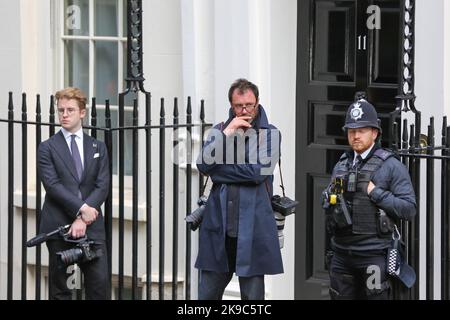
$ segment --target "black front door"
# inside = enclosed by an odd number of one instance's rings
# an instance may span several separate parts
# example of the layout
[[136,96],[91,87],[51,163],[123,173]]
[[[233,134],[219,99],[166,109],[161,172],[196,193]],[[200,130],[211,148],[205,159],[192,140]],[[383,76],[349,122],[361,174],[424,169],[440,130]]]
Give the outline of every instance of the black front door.
[[400,63],[400,0],[298,0],[298,15],[296,133],[296,197],[300,201],[296,221],[295,294],[296,299],[317,299],[328,298],[328,275],[324,265],[324,250],[325,246],[324,215],[321,205],[320,194],[328,183],[333,166],[347,147],[347,140],[342,129],[347,108],[354,100],[355,92],[364,91],[368,100],[374,104],[382,121],[383,138],[386,142],[389,138],[389,113],[395,109],[395,100],[398,90]]

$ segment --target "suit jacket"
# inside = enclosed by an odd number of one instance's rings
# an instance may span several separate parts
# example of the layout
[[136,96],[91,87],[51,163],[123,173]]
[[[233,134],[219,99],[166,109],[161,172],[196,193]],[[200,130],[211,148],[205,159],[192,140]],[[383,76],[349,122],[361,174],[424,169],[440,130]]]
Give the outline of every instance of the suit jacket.
[[[78,177],[73,159],[63,134],[59,132],[40,144],[38,150],[38,166],[41,180],[46,191],[45,201],[43,205],[40,226],[40,233],[47,233],[56,229],[60,226],[73,223],[80,208],[85,203],[99,211],[96,221],[87,227],[87,236],[94,240],[105,240],[104,219],[100,207],[106,199],[108,194],[110,181],[108,153],[105,144],[84,133],[83,141],[84,155],[84,168],[81,181]],[[79,190],[81,193],[82,199],[79,198]]]

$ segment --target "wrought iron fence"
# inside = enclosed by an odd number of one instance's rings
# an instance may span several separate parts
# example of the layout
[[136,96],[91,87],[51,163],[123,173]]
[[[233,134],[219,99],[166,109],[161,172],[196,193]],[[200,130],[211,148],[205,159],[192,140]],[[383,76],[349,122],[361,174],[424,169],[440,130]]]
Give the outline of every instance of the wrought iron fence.
[[[446,300],[450,298],[449,284],[450,278],[450,235],[449,231],[450,213],[450,200],[448,195],[450,180],[450,127],[447,123],[447,116],[443,117],[440,137],[436,136],[435,121],[434,117],[430,117],[426,135],[421,134],[422,121],[421,112],[416,109],[414,105],[415,96],[411,94],[397,96],[400,105],[391,115],[392,130],[394,139],[391,143],[392,150],[396,151],[409,171],[416,195],[417,213],[413,221],[401,223],[401,231],[406,247],[407,261],[416,270],[417,280],[413,288],[407,291],[400,287],[397,291],[397,299],[419,299],[419,287],[425,288],[427,300],[435,298],[434,291],[436,283],[434,279],[435,259],[435,246],[439,245],[441,249],[440,259],[441,263],[440,268],[441,272],[440,277],[441,299]],[[414,123],[408,123],[408,119],[402,119],[403,123],[396,122],[401,112],[414,112]],[[435,218],[440,215],[441,236],[440,243],[435,242]],[[426,272],[425,279],[420,278],[420,262],[425,258]],[[421,201],[425,201],[426,221],[421,221]],[[424,240],[426,244],[425,255],[420,256],[420,245]],[[426,225],[425,239],[421,239],[420,225]],[[440,205],[435,202],[437,192],[440,196]],[[435,190],[435,182],[440,183],[440,190]],[[425,173],[425,182],[420,180]],[[439,139],[441,141],[440,145],[435,142]],[[426,167],[426,172],[420,167]]]
[[[118,118],[118,126],[112,126],[113,119],[109,100],[105,101],[104,113],[100,114],[94,97],[90,106],[90,125],[85,125],[84,129],[89,130],[91,135],[104,141],[108,149],[110,161],[110,176],[117,176],[117,182],[111,183],[108,197],[104,205],[104,211],[110,278],[112,274],[112,266],[117,267],[117,299],[123,299],[125,295],[124,290],[125,262],[131,262],[131,300],[140,297],[138,290],[138,259],[145,259],[145,289],[142,295],[148,299],[152,299],[152,254],[157,246],[158,254],[158,292],[157,297],[163,300],[165,295],[175,299],[181,296],[185,299],[191,299],[191,254],[192,246],[190,229],[179,230],[180,222],[192,209],[192,197],[197,194],[197,190],[192,190],[193,183],[192,172],[192,136],[193,129],[199,130],[200,142],[205,130],[212,125],[205,122],[204,101],[201,100],[199,122],[193,123],[191,97],[187,101],[185,120],[181,122],[178,105],[178,99],[174,98],[173,107],[172,124],[167,123],[168,118],[165,111],[165,100],[161,99],[159,125],[151,125],[151,96],[146,91],[144,104],[145,124],[140,123],[138,117],[138,99],[133,100],[131,125],[125,125],[124,93],[119,95]],[[48,135],[53,136],[58,125],[55,121],[55,109],[53,95],[50,99],[48,122],[43,121],[40,95],[36,99],[36,113],[34,121],[30,119],[27,103],[26,94],[22,94],[21,120],[15,120],[13,96],[10,92],[8,106],[8,119],[0,119],[0,123],[7,124],[8,157],[7,264],[7,299],[14,299],[13,291],[18,289],[15,273],[14,256],[16,255],[14,234],[15,230],[14,222],[19,212],[15,211],[14,194],[16,189],[21,190],[20,218],[21,232],[20,295],[22,299],[27,299],[28,278],[27,274],[30,261],[26,245],[26,241],[30,234],[37,234],[42,204],[42,188],[36,164],[37,159],[30,159],[29,151],[36,147],[44,140],[45,128],[48,128]],[[131,259],[126,261],[125,247],[126,226],[125,201],[130,199],[125,196],[125,178],[129,174],[131,178],[131,232]],[[180,129],[186,134],[186,168],[180,168],[180,160],[176,159],[171,163],[166,161],[167,147],[176,148],[180,143]],[[34,299],[41,299],[43,279],[42,274],[42,248],[38,244],[33,262],[35,266]],[[156,151],[159,155],[158,173],[159,177],[158,207],[152,205],[152,180],[155,176],[152,171],[152,156]],[[28,230],[30,207],[28,203],[30,189],[35,189],[36,230]],[[168,163],[172,168],[171,190],[173,197],[172,206],[167,208],[166,196]],[[166,259],[170,253],[172,261],[171,276],[171,294],[167,294],[165,271]],[[152,227],[154,218],[158,216],[158,241],[152,241]],[[144,162],[145,188],[139,184],[139,164]],[[28,171],[31,167],[37,173],[33,187],[28,178]],[[185,200],[179,198],[179,186],[183,178],[185,183]],[[145,254],[141,257],[138,252],[138,245],[142,240],[145,236]],[[131,150],[126,143],[126,135],[131,142],[132,156],[127,166],[125,156]],[[167,248],[165,232],[169,230],[172,234],[172,248]],[[183,282],[184,294],[180,294],[178,275],[184,273]],[[117,223],[117,245],[113,245],[113,223]],[[166,142],[167,132],[173,133],[173,145],[167,146]],[[14,174],[17,167],[21,170],[21,183],[16,182]],[[159,142],[155,148],[152,136],[155,132],[159,133]],[[117,200],[117,218],[113,218],[113,200]],[[173,223],[170,228],[165,224],[170,212]],[[139,147],[139,136],[144,136],[144,148]],[[142,220],[146,231],[139,233],[139,224]],[[180,252],[184,254],[184,267],[179,262]],[[34,142],[28,139],[32,129],[35,133]],[[139,218],[139,205],[145,214],[145,218]],[[185,235],[184,246],[180,246],[180,235]],[[21,159],[16,159],[16,151],[21,150]],[[79,299],[82,295],[81,290],[77,290],[76,294]],[[117,252],[117,259],[112,260],[113,252]],[[203,182],[203,178],[199,175],[199,187]],[[99,124],[99,118],[104,118],[104,124]],[[117,190],[117,197],[113,197],[113,190]],[[20,143],[16,142],[17,136],[21,137]],[[139,193],[144,200],[139,203]],[[183,203],[185,212],[180,211]],[[21,135],[17,132],[20,127]]]
[[[173,159],[171,184],[172,206],[168,209],[166,205],[167,177],[166,147],[176,148],[179,144],[179,128],[191,138],[193,128],[198,128],[201,138],[210,124],[205,122],[205,101],[201,101],[199,122],[193,124],[191,98],[187,101],[185,121],[181,124],[177,98],[173,103],[172,123],[168,125],[164,98],[160,102],[160,114],[159,125],[151,125],[151,96],[145,93],[145,124],[139,124],[137,99],[133,100],[131,125],[125,125],[125,110],[123,97],[119,98],[118,115],[118,126],[113,126],[110,104],[106,100],[103,115],[99,114],[95,97],[90,104],[90,125],[83,126],[93,136],[105,141],[110,157],[110,174],[118,177],[116,182],[111,185],[104,212],[107,237],[110,277],[113,265],[117,267],[117,299],[124,299],[126,217],[125,212],[125,178],[130,172],[131,182],[131,262],[131,289],[131,299],[139,299],[138,284],[138,259],[145,259],[145,298],[152,299],[152,254],[156,243],[158,252],[158,265],[157,298],[164,299],[166,288],[165,272],[166,258],[171,254],[171,271],[170,298],[175,299],[180,296],[178,276],[184,267],[183,298],[190,299],[192,270],[191,263],[192,240],[189,229],[179,231],[180,221],[192,208],[193,193],[198,194],[203,183],[201,175],[198,182],[199,190],[193,191],[192,166],[188,161],[182,171],[178,159]],[[425,286],[427,299],[434,299],[435,246],[440,245],[441,276],[441,299],[449,300],[450,294],[450,239],[449,235],[450,209],[450,200],[448,196],[450,179],[450,129],[445,116],[442,120],[442,129],[440,137],[436,136],[435,119],[430,118],[426,135],[421,134],[421,113],[413,107],[410,97],[403,97],[403,101],[410,101],[391,114],[394,141],[390,143],[409,170],[416,194],[418,212],[414,220],[400,225],[406,247],[407,259],[419,276],[421,259],[426,259],[426,279],[419,279],[411,290],[397,290],[396,299],[419,299],[419,287]],[[26,96],[22,94],[21,120],[15,119],[13,97],[10,92],[8,106],[8,119],[0,119],[8,127],[7,140],[8,144],[7,265],[7,298],[12,300],[16,284],[20,281],[20,297],[27,300],[28,283],[27,268],[30,263],[26,245],[27,236],[38,232],[42,201],[42,189],[35,160],[29,158],[29,151],[37,147],[44,137],[47,127],[49,136],[54,135],[56,130],[54,98],[50,98],[48,122],[43,121],[40,97],[36,99],[35,120],[30,119]],[[42,249],[37,245],[34,261],[34,299],[41,299],[42,285]],[[15,230],[14,222],[19,213],[21,223],[21,240],[19,244],[21,249],[20,280],[14,280]],[[153,174],[152,155],[158,152],[158,208],[152,205],[152,180],[157,175]],[[31,189],[35,189],[36,230],[28,230],[30,208],[29,201]],[[144,195],[145,231],[139,234],[139,194]],[[420,256],[420,224],[426,224],[425,256]],[[406,119],[399,123],[399,114],[403,111],[413,111],[415,115],[414,124],[409,124]],[[440,215],[441,237],[439,245],[434,239],[436,214]],[[144,158],[145,188],[139,182],[139,160]],[[132,146],[132,157],[127,169],[125,156],[129,150],[125,142],[127,133]],[[117,193],[117,219],[113,219],[113,186]],[[158,241],[152,241],[152,226],[158,217]],[[20,210],[15,211],[14,193],[20,188]],[[186,199],[180,199],[179,185],[183,179],[186,186]],[[138,251],[140,237],[145,237],[145,255],[141,256]],[[36,175],[34,188],[30,186],[28,174],[31,167]],[[426,219],[421,222],[420,201],[425,201]],[[192,159],[192,141],[186,145],[186,158]],[[166,230],[172,232],[172,248],[166,245]],[[117,244],[113,245],[113,221],[117,222]],[[145,137],[144,150],[139,147],[139,132]],[[426,181],[421,181],[423,160],[426,164]],[[15,180],[14,173],[18,167],[21,172],[21,182]],[[152,133],[159,133],[159,141],[155,149]],[[173,133],[173,144],[167,145],[167,132]],[[179,263],[179,253],[184,252],[184,266]],[[170,228],[165,224],[170,212],[172,221]],[[440,193],[440,205],[435,202],[436,192]],[[20,159],[16,158],[17,150],[22,150]],[[439,190],[435,190],[435,181],[441,184]],[[180,248],[180,235],[186,236]],[[34,141],[29,141],[29,136],[34,131]],[[117,252],[117,259],[112,260],[113,252]],[[77,290],[77,296],[81,298],[81,290]],[[180,212],[181,203],[186,212]],[[440,145],[435,142],[440,139]]]

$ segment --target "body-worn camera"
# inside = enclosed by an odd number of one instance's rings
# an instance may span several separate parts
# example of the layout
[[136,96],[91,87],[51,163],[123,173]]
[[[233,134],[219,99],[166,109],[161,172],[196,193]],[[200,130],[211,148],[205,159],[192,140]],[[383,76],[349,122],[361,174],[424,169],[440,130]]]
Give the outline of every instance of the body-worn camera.
[[207,201],[207,196],[203,195],[198,199],[197,203],[199,207],[190,214],[184,218],[187,223],[192,231],[196,231],[200,225],[202,221]]
[[325,191],[323,196],[325,201],[323,206],[325,209],[332,208],[331,214],[335,223],[338,228],[344,228],[352,225],[352,220],[349,207],[345,198],[344,197],[344,192],[347,190],[349,193],[349,186],[351,190],[356,189],[356,176],[352,177],[349,182],[349,176],[336,176],[333,180],[331,185],[329,189]]
[[357,170],[354,170],[350,171],[346,180],[347,188],[347,192],[356,192],[356,187],[358,179],[358,172]]
[[62,265],[65,266],[75,263],[81,263],[90,261],[102,256],[103,253],[101,249],[95,251],[92,246],[97,242],[88,239],[87,236],[85,236],[79,239],[71,239],[66,232],[70,227],[70,223],[69,225],[61,226],[54,230],[46,234],[44,233],[38,235],[27,242],[27,247],[32,247],[42,243],[48,240],[55,235],[59,235],[66,242],[76,244],[73,248],[67,250],[61,251],[56,253],[58,262]]
[[278,195],[273,195],[271,201],[272,209],[276,212],[280,212],[283,216],[287,216],[291,214],[295,213],[295,209],[296,205],[300,202],[291,199],[285,196],[282,197]]
[[352,225],[352,220],[351,215],[349,211],[347,203],[342,193],[337,195],[337,200],[338,204],[334,207],[332,214],[333,218],[335,221],[338,228],[344,228]]

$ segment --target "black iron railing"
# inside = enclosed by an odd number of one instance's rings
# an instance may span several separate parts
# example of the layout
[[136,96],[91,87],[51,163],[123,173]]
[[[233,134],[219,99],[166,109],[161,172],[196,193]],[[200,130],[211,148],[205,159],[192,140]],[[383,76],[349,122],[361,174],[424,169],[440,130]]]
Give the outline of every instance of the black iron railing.
[[[414,287],[409,292],[399,289],[397,299],[419,299],[419,286],[425,286],[427,300],[434,299],[434,288],[436,284],[434,280],[435,256],[435,222],[438,206],[435,201],[436,192],[440,192],[440,205],[441,237],[440,244],[441,252],[440,256],[441,264],[440,284],[441,288],[441,299],[448,300],[450,296],[449,287],[450,264],[449,241],[450,203],[448,195],[450,180],[450,126],[447,126],[447,117],[442,118],[441,145],[436,145],[436,138],[435,119],[431,116],[427,130],[427,135],[421,134],[421,113],[414,106],[415,97],[411,95],[399,96],[399,105],[392,115],[391,119],[403,112],[413,111],[414,115],[414,124],[409,124],[407,119],[403,120],[400,137],[394,134],[394,140],[391,146],[398,154],[409,171],[416,195],[417,211],[414,221],[401,223],[401,231],[406,245],[407,257],[408,262],[415,270],[418,277]],[[422,259],[426,260],[426,279],[419,278],[420,270],[419,266]],[[420,237],[420,223],[425,223],[426,227],[425,240]],[[424,256],[420,256],[420,241],[426,241],[426,251]],[[421,221],[421,201],[425,201],[425,221]],[[422,160],[425,161],[425,181],[420,180],[424,174],[421,168]],[[394,121],[392,125],[393,132],[398,132],[399,123]],[[440,190],[435,189],[436,180],[440,185]]]
[[[184,299],[190,299],[191,285],[191,238],[190,229],[179,230],[179,223],[191,209],[192,187],[193,183],[192,176],[192,139],[186,139],[187,163],[185,170],[180,169],[178,154],[174,152],[174,162],[166,161],[166,147],[175,148],[180,144],[178,131],[183,130],[190,138],[194,127],[200,132],[202,137],[206,128],[212,125],[205,123],[204,101],[201,101],[199,122],[193,124],[191,99],[188,98],[184,124],[179,122],[178,99],[174,99],[172,124],[166,124],[165,100],[161,99],[159,125],[151,126],[151,110],[150,94],[145,94],[145,124],[140,124],[138,118],[138,101],[134,99],[132,122],[132,126],[125,126],[123,98],[119,99],[118,114],[119,127],[112,127],[111,110],[109,101],[105,101],[104,116],[104,125],[99,125],[97,102],[93,97],[90,108],[90,125],[85,125],[84,129],[89,130],[91,135],[105,141],[110,159],[110,174],[113,175],[114,158],[113,154],[118,147],[118,185],[111,183],[110,190],[104,209],[110,277],[112,274],[112,267],[117,266],[117,276],[118,281],[117,298],[124,299],[125,263],[131,263],[131,299],[138,299],[138,272],[145,273],[138,269],[138,260],[145,260],[145,272],[146,276],[145,293],[147,300],[152,298],[152,255],[157,248],[159,262],[158,299],[164,299],[164,295],[168,296],[165,278],[165,260],[172,251],[172,279],[171,298],[178,299],[178,276],[183,267],[178,261],[180,253],[184,252],[185,257],[184,276]],[[27,300],[27,268],[30,262],[27,253],[26,242],[29,234],[38,232],[42,203],[42,188],[36,164],[37,159],[29,159],[30,146],[37,148],[48,128],[48,136],[54,135],[56,130],[54,99],[50,97],[49,122],[42,122],[41,104],[39,94],[36,100],[36,114],[35,121],[30,120],[27,103],[26,94],[22,94],[21,120],[14,120],[14,106],[12,93],[9,93],[8,119],[0,119],[0,124],[7,124],[8,128],[8,169],[8,214],[7,299],[13,299],[14,295],[13,288],[20,288],[20,297]],[[129,146],[125,146],[125,134],[128,130],[132,133],[131,194],[131,240],[130,251],[125,253],[125,222],[125,152],[130,152]],[[152,207],[152,155],[158,151],[159,159],[159,207]],[[14,244],[14,225],[15,215],[14,192],[22,189],[21,211],[21,242]],[[39,244],[36,248],[35,267],[35,299],[41,299],[42,278],[42,250]],[[36,225],[32,233],[28,230],[29,214],[28,188],[36,189]],[[138,203],[138,193],[145,194],[145,231],[139,234]],[[185,175],[186,187],[185,212],[180,212],[179,186],[182,174]],[[19,245],[21,249],[20,286],[13,279],[15,270],[14,259]],[[152,222],[157,217],[159,221],[159,239],[157,243],[152,242]],[[145,183],[140,186],[138,165],[140,157],[144,157]],[[113,187],[118,190],[118,218],[113,220]],[[171,207],[167,208],[166,194],[167,186],[172,184],[173,202]],[[36,172],[36,186],[30,186],[27,171],[30,167]],[[159,132],[159,149],[152,150],[152,133]],[[138,247],[141,237],[145,237],[145,257],[139,256]],[[138,142],[139,133],[145,134],[145,150],[140,150]],[[171,249],[166,246],[166,230],[170,230],[173,243]],[[14,180],[15,168],[21,168],[21,184]],[[167,129],[174,133],[172,144],[166,144]],[[173,225],[169,228],[166,224],[167,214],[172,211]],[[35,141],[29,141],[29,128],[35,126]],[[172,166],[173,176],[169,184],[165,173]],[[179,235],[184,233],[186,237],[185,245],[181,246]],[[118,237],[117,246],[112,246],[113,235]],[[22,150],[21,158],[17,159],[15,155],[17,150]],[[113,144],[114,134],[118,135],[118,145]],[[19,143],[16,136],[18,127],[21,131]],[[116,261],[112,260],[113,253],[118,252]],[[113,223],[117,223],[118,229],[113,229]],[[82,294],[78,289],[77,295],[80,299]],[[114,235],[112,230],[117,230],[118,234]],[[129,256],[131,251],[131,260],[124,258]]]

